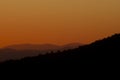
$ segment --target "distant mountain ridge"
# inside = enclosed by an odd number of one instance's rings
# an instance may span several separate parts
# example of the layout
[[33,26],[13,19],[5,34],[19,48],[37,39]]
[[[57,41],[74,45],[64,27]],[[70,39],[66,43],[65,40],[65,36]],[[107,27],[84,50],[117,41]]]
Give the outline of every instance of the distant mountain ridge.
[[37,44],[17,44],[15,45],[11,45],[4,48],[6,48],[18,50],[47,50],[52,49],[50,50],[55,49],[56,49],[60,47],[60,46],[55,45],[51,44],[39,44],[41,45]]
[[51,44],[21,44],[11,45],[0,49],[0,62],[3,61],[13,59],[20,59],[25,57],[36,56],[40,54],[44,54],[48,53],[52,51],[55,52],[59,50],[60,51],[71,49],[77,48],[78,47],[82,45],[79,43],[69,43],[71,44],[67,44],[62,46]]
[[80,46],[82,46],[82,44],[78,43],[71,43],[63,45],[47,44],[19,44],[11,45],[3,48],[5,49],[9,49],[22,50],[38,50],[42,51],[47,50],[56,50],[67,49],[71,49],[76,48]]

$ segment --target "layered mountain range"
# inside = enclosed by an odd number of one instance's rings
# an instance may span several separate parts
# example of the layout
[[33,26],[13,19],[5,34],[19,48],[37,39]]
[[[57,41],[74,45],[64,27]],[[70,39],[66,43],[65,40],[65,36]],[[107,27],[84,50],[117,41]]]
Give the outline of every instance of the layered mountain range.
[[[63,66],[68,64],[73,65],[77,65],[76,68],[78,65],[85,64],[92,64],[94,63],[99,64],[103,63],[101,64],[115,64],[115,63],[119,65],[120,62],[119,58],[120,60],[120,34],[116,34],[111,36],[110,36],[106,38],[104,38],[100,40],[98,40],[90,44],[78,47],[78,48],[66,50],[62,51],[52,52],[49,54],[44,55],[40,55],[33,57],[27,57],[20,60],[12,60],[2,63],[5,64],[21,64],[19,65],[24,64],[39,64],[44,66],[48,65],[47,66],[55,65],[58,64],[59,66],[63,65]],[[20,53],[22,53],[21,51]]]
[[65,50],[72,49],[76,48],[82,45],[83,44],[77,43],[69,43],[71,44],[61,45],[63,46],[51,44],[18,44],[7,46],[3,48],[0,49],[0,61],[3,61],[13,59],[20,59],[25,57],[36,56],[39,54],[45,54],[51,52],[61,51]]

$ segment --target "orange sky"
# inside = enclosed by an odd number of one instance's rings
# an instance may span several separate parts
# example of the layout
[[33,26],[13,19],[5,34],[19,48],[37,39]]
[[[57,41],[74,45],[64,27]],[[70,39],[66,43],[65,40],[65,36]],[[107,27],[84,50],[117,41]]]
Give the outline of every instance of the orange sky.
[[39,44],[46,43],[62,44],[74,42],[87,43],[89,43],[97,39],[99,39],[107,36],[112,34],[120,32],[120,0],[1,0],[0,3],[0,47],[1,47],[12,44],[31,43]]

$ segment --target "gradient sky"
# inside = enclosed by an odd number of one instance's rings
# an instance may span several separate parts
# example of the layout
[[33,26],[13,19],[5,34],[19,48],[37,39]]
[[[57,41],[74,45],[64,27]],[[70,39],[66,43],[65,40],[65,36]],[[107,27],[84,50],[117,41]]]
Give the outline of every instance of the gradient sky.
[[120,0],[0,0],[0,47],[1,47],[12,44],[32,43],[35,44],[40,43],[38,44],[47,43],[62,44],[74,42],[87,43],[89,43],[96,40],[96,39],[100,39],[109,35],[120,32]]

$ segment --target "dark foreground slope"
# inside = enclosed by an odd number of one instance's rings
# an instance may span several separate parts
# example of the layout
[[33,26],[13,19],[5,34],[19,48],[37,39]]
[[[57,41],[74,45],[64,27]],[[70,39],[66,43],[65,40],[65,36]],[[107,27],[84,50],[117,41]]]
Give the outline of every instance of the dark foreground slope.
[[53,53],[45,55],[40,55],[36,57],[30,57],[19,60],[9,61],[2,63],[0,64],[41,64],[39,65],[47,64],[51,65],[52,64],[79,64],[77,65],[82,64],[86,64],[91,63],[89,64],[96,63],[106,63],[104,64],[111,63],[118,63],[119,65],[120,61],[119,63],[120,45],[120,34],[116,34],[107,38],[102,39],[104,40],[99,40],[91,44],[77,48],[78,49],[69,50],[61,52],[59,50],[57,53]]

